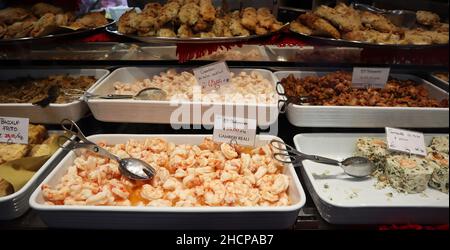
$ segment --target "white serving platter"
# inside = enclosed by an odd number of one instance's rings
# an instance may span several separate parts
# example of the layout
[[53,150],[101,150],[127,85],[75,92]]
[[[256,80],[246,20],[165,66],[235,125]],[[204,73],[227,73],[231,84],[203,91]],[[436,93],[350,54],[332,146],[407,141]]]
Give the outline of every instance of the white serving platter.
[[[232,112],[236,117],[257,119],[257,125],[264,126],[271,125],[277,121],[279,112],[277,103],[267,104],[247,104],[215,102],[211,104],[200,102],[191,101],[172,103],[171,101],[131,100],[109,100],[97,98],[89,98],[87,101],[90,109],[97,120],[108,122],[149,123],[180,125],[190,124],[213,125],[215,114],[220,113],[223,115]],[[133,83],[138,80],[150,78],[168,70],[168,68],[150,67],[127,67],[118,69],[113,72],[94,88],[90,92],[93,96],[100,95],[114,94],[114,83],[118,82]],[[260,73],[276,87],[276,81],[271,71],[259,69],[229,69],[234,73],[255,71]],[[186,69],[172,67],[180,73]]]
[[[51,104],[45,108],[29,103],[0,103],[0,116],[29,118],[31,123],[50,124],[59,124],[61,120],[66,118],[75,121],[79,120],[89,111],[87,106],[81,98],[79,100],[65,104]],[[92,89],[103,79],[109,74],[109,70],[99,69],[2,69],[0,72],[0,80],[10,80],[22,77],[43,78],[53,75],[69,75],[74,77],[83,76],[94,76],[97,80],[88,91]]]
[[[48,226],[54,228],[76,228],[125,229],[169,229],[173,230],[180,229],[287,229],[295,223],[300,210],[305,204],[305,194],[293,167],[287,165],[284,173],[290,177],[290,184],[288,192],[293,205],[281,207],[214,207],[180,208],[130,207],[117,207],[105,206],[101,207],[89,206],[54,206],[46,205],[42,196],[41,188],[42,184],[35,190],[30,199],[30,204]],[[87,138],[94,142],[102,141],[111,144],[124,143],[131,139],[140,141],[150,138],[162,138],[177,144],[200,144],[207,135],[97,135]],[[55,185],[65,173],[77,155],[72,151],[62,160],[43,182],[43,184]],[[256,140],[256,146],[268,143],[273,139],[280,139],[273,136],[258,136]]]
[[[11,220],[19,217],[23,215],[29,208],[29,199],[32,193],[42,181],[50,172],[56,165],[66,154],[68,152],[61,150],[63,149],[58,149],[46,162],[21,189],[14,193],[8,196],[0,197],[0,220]],[[60,131],[49,131],[50,134],[55,133],[63,133]]]
[[[379,190],[374,187],[377,180],[373,178],[361,179],[356,179],[345,174],[341,168],[333,166],[316,163],[309,161],[304,161],[301,168],[307,188],[311,194],[313,200],[323,218],[328,222],[334,224],[449,224],[449,195],[430,188],[420,194],[403,194],[398,192],[390,187]],[[383,137],[385,134],[299,134],[294,137],[294,142],[297,149],[306,154],[314,154],[339,160],[354,155],[356,140],[361,137]],[[425,142],[430,143],[434,135],[428,134]]]
[[[287,110],[287,119],[294,125],[300,127],[331,127],[354,128],[403,127],[401,128],[447,128],[449,125],[449,108],[433,108],[401,107],[373,107],[351,106],[312,106],[289,104]],[[449,97],[448,93],[427,81],[412,75],[396,74],[390,75],[396,79],[405,80],[412,80],[418,83],[422,83],[429,92],[430,96],[439,100]],[[280,71],[274,73],[278,81],[292,74],[297,78],[303,78],[307,76],[323,76],[331,72],[299,71]]]

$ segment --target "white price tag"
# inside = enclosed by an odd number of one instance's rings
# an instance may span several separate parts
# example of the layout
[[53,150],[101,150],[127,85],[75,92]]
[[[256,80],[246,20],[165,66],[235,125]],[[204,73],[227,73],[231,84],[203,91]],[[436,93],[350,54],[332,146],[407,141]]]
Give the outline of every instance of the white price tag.
[[388,147],[390,150],[403,152],[406,153],[418,155],[425,156],[427,155],[425,143],[424,134],[422,133],[392,128],[387,127],[386,132]]
[[231,83],[231,74],[229,68],[225,62],[215,62],[217,63],[210,64],[193,70],[197,82],[201,85],[203,90],[215,90],[219,89],[223,85]]
[[28,144],[28,136],[29,118],[1,117],[0,118],[0,142],[4,143],[23,144]]
[[247,146],[255,146],[256,128],[256,119],[248,119],[232,117],[225,117],[218,115],[215,116],[215,121],[213,139],[215,142],[224,143],[236,143],[240,145]]
[[384,88],[388,80],[390,73],[390,68],[361,68],[355,67],[353,70],[352,82],[352,86],[356,88]]

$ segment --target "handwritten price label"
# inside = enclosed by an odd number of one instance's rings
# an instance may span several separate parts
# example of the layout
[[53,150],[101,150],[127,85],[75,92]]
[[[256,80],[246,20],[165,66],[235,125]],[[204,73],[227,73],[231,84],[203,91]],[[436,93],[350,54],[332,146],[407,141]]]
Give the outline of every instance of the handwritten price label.
[[386,132],[388,147],[390,150],[403,152],[406,153],[418,155],[425,156],[427,155],[425,143],[424,134],[422,133],[392,128],[387,127]]
[[388,80],[390,72],[390,68],[361,68],[355,67],[353,70],[352,82],[352,86],[356,88],[384,88]]
[[28,144],[28,136],[29,118],[1,117],[0,118],[0,142],[5,143],[24,144]]
[[213,140],[220,143],[236,143],[240,145],[247,146],[255,146],[256,128],[256,119],[248,119],[233,117],[224,117],[219,115],[215,115],[215,120]]
[[227,65],[225,62],[218,62],[216,63],[210,64],[193,70],[196,79],[201,86],[202,86],[202,90],[218,90],[222,86],[231,82],[231,74]]

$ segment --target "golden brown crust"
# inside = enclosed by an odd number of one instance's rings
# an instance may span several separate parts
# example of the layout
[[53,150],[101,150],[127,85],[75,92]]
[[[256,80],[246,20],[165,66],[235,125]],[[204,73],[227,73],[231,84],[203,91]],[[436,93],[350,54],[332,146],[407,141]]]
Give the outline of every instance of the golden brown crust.
[[17,8],[9,7],[11,8],[7,8],[0,10],[0,23],[3,23],[8,25],[19,21],[23,21],[26,18],[32,14],[27,10],[22,8]]
[[54,15],[58,14],[62,14],[64,12],[63,9],[50,4],[44,3],[37,3],[31,8],[31,12],[36,16],[40,18],[41,17],[48,13],[54,14]]
[[434,25],[440,22],[440,16],[432,12],[426,11],[417,11],[416,14],[416,18],[418,23],[424,25]]
[[313,31],[313,35],[319,35],[332,37],[336,39],[340,39],[341,35],[337,29],[327,21],[324,19],[314,14],[310,13],[305,13],[307,14],[302,14],[299,18],[300,21],[307,26]]
[[45,36],[51,33],[56,30],[57,26],[56,21],[56,17],[55,15],[51,13],[46,13],[48,14],[43,15],[34,25],[33,29],[30,34],[33,37],[40,37]]
[[313,32],[310,28],[297,21],[293,21],[295,22],[291,22],[290,27],[290,29],[294,32],[302,34],[311,35]]
[[354,20],[350,19],[348,14],[347,16],[338,12],[338,11],[334,9],[324,5],[322,5],[317,8],[314,12],[316,15],[330,22],[340,30],[344,31],[344,32],[356,30],[360,29],[361,27],[360,23],[354,22]]
[[361,12],[361,20],[364,25],[369,28],[377,30],[377,31],[389,33],[392,32],[396,32],[398,28],[391,22],[385,17],[381,15],[372,13],[371,12],[363,11],[365,12]]

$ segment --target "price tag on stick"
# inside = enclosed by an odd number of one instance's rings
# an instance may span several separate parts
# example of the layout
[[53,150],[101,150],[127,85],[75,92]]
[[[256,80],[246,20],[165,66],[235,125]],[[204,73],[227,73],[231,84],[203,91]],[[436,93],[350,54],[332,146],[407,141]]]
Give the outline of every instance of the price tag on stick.
[[229,143],[233,142],[245,146],[255,146],[256,128],[256,119],[248,119],[232,117],[224,117],[216,114],[215,119],[213,141],[221,143]]
[[398,151],[406,153],[418,155],[423,156],[427,155],[425,143],[424,134],[422,133],[392,128],[387,127],[386,130],[387,141],[389,150]]
[[29,118],[3,117],[0,117],[0,141],[1,143],[24,144],[28,144],[28,136]]
[[231,74],[229,68],[225,62],[221,61],[198,68],[193,70],[195,77],[198,83],[202,86],[202,90],[218,90],[223,85],[231,83]]
[[388,80],[390,72],[390,68],[361,68],[355,67],[353,70],[352,82],[352,86],[356,88],[384,88]]

